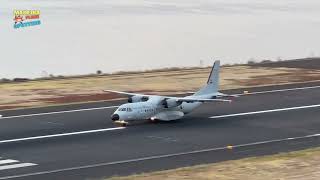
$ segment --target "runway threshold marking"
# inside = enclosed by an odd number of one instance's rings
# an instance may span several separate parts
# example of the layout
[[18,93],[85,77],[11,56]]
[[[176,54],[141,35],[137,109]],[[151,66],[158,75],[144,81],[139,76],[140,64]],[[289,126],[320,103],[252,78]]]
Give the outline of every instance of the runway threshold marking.
[[31,166],[35,166],[38,164],[32,163],[20,163],[20,161],[12,159],[3,159],[1,160],[0,161],[0,171],[4,170],[13,169],[27,167]]
[[13,142],[18,142],[32,140],[43,139],[57,137],[69,136],[74,135],[87,134],[101,132],[117,130],[125,129],[125,127],[115,127],[117,128],[112,128],[100,129],[84,131],[74,132],[68,133],[56,134],[40,136],[36,136],[23,138],[14,139],[4,140],[0,140],[0,144],[3,144]]
[[94,164],[82,166],[73,167],[69,168],[59,169],[48,171],[44,171],[32,173],[17,175],[2,177],[0,177],[0,180],[17,178],[28,177],[32,176],[49,174],[62,172],[69,171],[85,169],[98,167],[122,164],[138,162],[142,161],[159,159],[179,156],[196,154],[208,152],[212,152],[222,150],[234,151],[237,148],[251,146],[261,145],[280,142],[296,140],[310,138],[320,137],[320,134],[312,134],[310,135],[300,136],[294,137],[290,137],[286,138],[269,140],[250,143],[234,145],[233,144],[231,149],[229,145],[225,145],[227,146],[198,150],[185,152],[168,154],[162,155],[151,156],[133,159],[123,160],[110,162]]
[[0,165],[5,164],[12,163],[19,162],[19,161],[11,159],[7,159],[3,160],[0,160]]
[[95,110],[106,109],[110,109],[120,107],[118,106],[108,106],[104,107],[90,108],[82,109],[70,110],[64,111],[60,111],[52,112],[42,113],[28,114],[24,115],[10,116],[6,117],[0,116],[1,119],[6,119],[17,118],[24,117],[39,116],[46,115],[57,114],[68,113],[75,112],[88,111]]
[[14,164],[2,166],[0,166],[0,171],[3,170],[13,169],[26,167],[33,166],[37,165],[38,164],[30,163],[22,163],[18,164]]
[[275,112],[287,111],[294,110],[302,109],[315,108],[320,107],[320,104],[318,104],[314,105],[300,106],[285,108],[276,109],[266,110],[250,112],[239,113],[233,114],[221,115],[209,117],[210,118],[215,119],[229,117],[243,116],[248,115],[259,114]]

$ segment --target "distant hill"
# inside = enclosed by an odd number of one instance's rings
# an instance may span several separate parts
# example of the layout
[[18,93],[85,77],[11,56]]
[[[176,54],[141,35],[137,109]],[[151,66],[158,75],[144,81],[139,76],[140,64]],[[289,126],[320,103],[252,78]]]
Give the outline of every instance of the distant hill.
[[[279,67],[296,68],[313,69],[320,69],[320,57],[316,57],[318,58],[309,58],[299,59],[280,61],[274,62],[258,63],[252,64],[248,64],[249,66],[258,67]],[[303,61],[303,63],[300,62]]]

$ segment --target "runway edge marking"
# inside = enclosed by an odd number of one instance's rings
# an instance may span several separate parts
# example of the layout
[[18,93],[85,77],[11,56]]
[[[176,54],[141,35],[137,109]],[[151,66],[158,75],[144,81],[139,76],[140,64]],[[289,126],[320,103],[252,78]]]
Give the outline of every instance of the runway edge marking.
[[[144,157],[140,158],[125,160],[110,162],[95,164],[82,166],[67,168],[48,171],[44,171],[38,172],[19,175],[8,176],[4,177],[0,177],[0,180],[17,178],[49,174],[56,173],[68,171],[85,169],[98,167],[105,166],[121,164],[137,162],[142,161],[173,157],[178,156],[194,154],[209,152],[221,150],[230,150],[229,145],[226,146],[199,150],[177,153],[163,155],[153,156]],[[232,149],[249,146],[261,145],[265,144],[289,141],[302,139],[319,137],[320,136],[319,132],[318,134],[314,134],[302,136],[284,138],[257,142],[242,144],[234,145],[233,144]]]
[[76,135],[85,134],[101,132],[117,130],[125,129],[125,127],[117,127],[115,128],[110,128],[100,129],[84,131],[73,132],[69,133],[55,134],[49,135],[37,136],[22,138],[14,139],[4,140],[0,140],[0,144],[3,144],[13,142],[17,142],[31,140],[41,139],[57,137],[67,136]]
[[293,91],[300,90],[313,89],[320,88],[320,86],[309,86],[305,87],[292,88],[284,89],[278,89],[274,90],[260,91],[243,94],[244,93],[238,94],[234,94],[232,95],[238,96],[253,95],[258,94],[262,94],[271,93],[278,92]]
[[300,106],[285,108],[276,109],[266,110],[258,111],[248,112],[232,114],[223,115],[213,116],[208,118],[210,118],[215,119],[229,117],[241,116],[257,114],[267,113],[276,112],[286,111],[295,110],[301,109],[314,108],[320,107],[320,104],[318,104],[314,105]]

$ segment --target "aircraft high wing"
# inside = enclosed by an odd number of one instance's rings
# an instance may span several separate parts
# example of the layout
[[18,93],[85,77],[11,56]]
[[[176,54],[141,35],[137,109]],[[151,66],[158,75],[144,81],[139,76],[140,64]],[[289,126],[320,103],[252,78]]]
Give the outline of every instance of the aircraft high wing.
[[[178,97],[164,96],[158,95],[161,97],[163,97],[163,99],[173,99],[180,102],[189,102],[187,103],[194,102],[232,102],[232,100],[224,99],[211,99],[207,98],[189,97]],[[126,92],[111,90],[103,90],[106,92],[110,92],[119,94],[126,95],[130,97],[133,96],[138,96],[145,97],[156,96],[154,95],[150,95],[134,93]],[[219,96],[225,95],[225,97],[230,97],[224,94],[220,93],[216,95]]]

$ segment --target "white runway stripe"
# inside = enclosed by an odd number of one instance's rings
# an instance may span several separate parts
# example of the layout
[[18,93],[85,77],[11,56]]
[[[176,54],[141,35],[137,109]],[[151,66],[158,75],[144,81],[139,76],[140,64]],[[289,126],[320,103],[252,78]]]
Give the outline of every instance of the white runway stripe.
[[296,110],[301,109],[314,108],[320,107],[320,104],[315,105],[301,106],[285,108],[278,109],[266,110],[250,112],[240,113],[224,115],[223,115],[208,117],[214,119],[229,117],[243,116],[247,115],[260,114],[265,113],[278,112],[285,111]]
[[12,142],[18,142],[30,140],[42,139],[49,138],[58,137],[67,136],[76,135],[85,134],[101,132],[117,130],[125,129],[125,127],[116,127],[118,128],[113,128],[99,129],[93,130],[83,131],[68,133],[56,134],[50,135],[38,136],[22,138],[6,140],[1,140],[0,143],[1,144]]
[[0,160],[0,165],[6,164],[19,162],[20,161],[9,159],[5,159],[7,160]]
[[12,169],[25,167],[34,166],[38,164],[30,163],[19,163],[21,164],[16,164],[8,165],[0,166],[0,171],[3,170],[4,170]]
[[267,91],[253,92],[249,93],[251,92],[244,94],[233,94],[236,96],[250,95],[259,94],[271,93],[278,92],[293,91],[299,90],[312,89],[320,88],[320,86],[311,86],[307,87],[293,88],[285,89],[271,90]]
[[88,111],[95,110],[106,109],[110,109],[120,107],[118,106],[109,106],[105,107],[99,107],[95,108],[79,109],[75,110],[61,111],[54,112],[42,113],[30,114],[22,115],[12,116],[4,117],[0,117],[2,119],[6,119],[17,118],[26,117],[39,116],[46,115],[57,114],[68,113],[75,112]]

